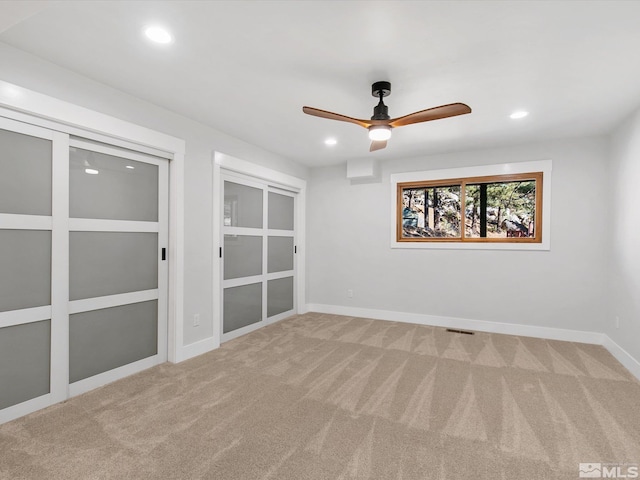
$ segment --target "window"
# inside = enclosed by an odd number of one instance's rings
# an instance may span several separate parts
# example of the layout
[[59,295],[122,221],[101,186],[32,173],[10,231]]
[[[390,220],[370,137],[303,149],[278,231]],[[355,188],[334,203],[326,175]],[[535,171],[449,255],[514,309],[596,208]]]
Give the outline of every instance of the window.
[[542,243],[543,183],[543,171],[528,173],[519,173],[401,182],[396,182],[396,242],[528,243]]

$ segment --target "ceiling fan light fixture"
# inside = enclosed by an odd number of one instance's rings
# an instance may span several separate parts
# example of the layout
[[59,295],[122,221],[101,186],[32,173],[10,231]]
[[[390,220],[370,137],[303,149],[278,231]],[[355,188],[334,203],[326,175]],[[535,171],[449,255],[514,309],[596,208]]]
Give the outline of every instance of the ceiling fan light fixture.
[[390,139],[391,135],[391,127],[387,125],[376,125],[369,127],[369,136],[370,140],[375,141],[386,141]]

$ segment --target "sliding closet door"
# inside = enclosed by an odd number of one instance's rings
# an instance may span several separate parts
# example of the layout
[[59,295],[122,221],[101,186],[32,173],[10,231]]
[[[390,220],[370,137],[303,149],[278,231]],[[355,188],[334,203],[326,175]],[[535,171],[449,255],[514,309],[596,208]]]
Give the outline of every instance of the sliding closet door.
[[72,139],[70,143],[69,166],[69,374],[71,395],[76,394],[159,362],[166,360],[166,320],[167,264],[166,259],[167,231],[168,162],[162,159]]
[[266,314],[267,318],[272,320],[291,315],[294,309],[294,283],[295,253],[296,249],[294,223],[295,198],[293,193],[282,191],[275,191],[271,189],[268,193],[267,217],[268,221],[267,240],[267,291]]
[[4,422],[165,361],[167,354],[167,307],[168,285],[166,251],[168,240],[168,160],[92,142],[72,138],[67,134],[0,117],[0,423]]
[[223,178],[224,195],[221,255],[223,259],[222,304],[222,341],[228,340],[258,328],[262,325],[292,315],[295,311],[294,297],[295,257],[295,231],[294,227],[295,193],[275,189],[256,180],[229,175]]
[[61,140],[64,146],[64,138],[54,132],[0,118],[0,412],[0,420],[13,417],[15,408],[20,405],[33,409],[40,408],[52,402],[52,359],[52,226],[53,153],[59,150]]

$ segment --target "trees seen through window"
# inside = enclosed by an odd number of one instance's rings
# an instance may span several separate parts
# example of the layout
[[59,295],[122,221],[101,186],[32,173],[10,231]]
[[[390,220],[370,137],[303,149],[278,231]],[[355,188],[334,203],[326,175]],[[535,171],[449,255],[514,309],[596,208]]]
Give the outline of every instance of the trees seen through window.
[[541,242],[541,234],[542,172],[525,174],[505,175],[404,183],[398,183],[398,210],[397,241],[461,241],[484,242]]

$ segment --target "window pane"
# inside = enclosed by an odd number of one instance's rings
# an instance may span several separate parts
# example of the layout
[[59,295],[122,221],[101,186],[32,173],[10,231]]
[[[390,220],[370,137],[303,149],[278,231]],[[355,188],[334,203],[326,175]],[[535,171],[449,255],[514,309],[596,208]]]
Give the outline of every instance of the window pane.
[[465,236],[471,238],[526,238],[535,236],[535,215],[536,187],[535,180],[525,180],[521,181],[499,182],[480,184],[467,184],[465,194],[466,199],[465,212]]
[[0,130],[0,213],[36,215],[51,215],[52,169],[52,141],[4,130]]
[[259,228],[263,228],[263,190],[226,181],[224,183],[224,226]]
[[270,192],[268,196],[269,207],[268,208],[268,228],[273,229],[290,230],[294,230],[294,198],[289,196],[282,195]]
[[403,189],[402,222],[402,238],[460,238],[460,195],[461,187],[457,185]]
[[158,288],[158,233],[142,232],[70,232],[70,300],[75,300]]
[[259,236],[229,235],[224,235],[224,280],[250,276],[261,275],[263,272],[263,239]]
[[75,382],[148,357],[157,354],[158,313],[157,300],[149,301],[69,315],[69,339],[70,343],[69,356],[70,382]]
[[50,336],[51,320],[30,323],[0,328],[0,410],[8,407],[50,393]]
[[269,280],[267,284],[267,316],[270,317],[293,309],[294,303],[293,293],[294,289],[293,277],[288,277],[280,279]]
[[228,288],[224,289],[223,308],[223,333],[227,333],[235,330],[262,321],[262,283],[256,283],[242,286]]
[[158,222],[158,166],[92,151],[70,147],[70,200],[69,209],[71,218],[87,218]]
[[21,230],[0,230],[0,311],[8,311],[47,305],[51,304],[51,231]]
[[294,266],[294,241],[293,237],[284,237],[268,236],[268,273],[293,270]]

